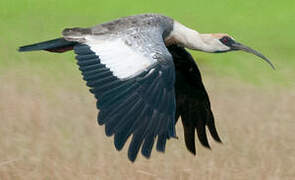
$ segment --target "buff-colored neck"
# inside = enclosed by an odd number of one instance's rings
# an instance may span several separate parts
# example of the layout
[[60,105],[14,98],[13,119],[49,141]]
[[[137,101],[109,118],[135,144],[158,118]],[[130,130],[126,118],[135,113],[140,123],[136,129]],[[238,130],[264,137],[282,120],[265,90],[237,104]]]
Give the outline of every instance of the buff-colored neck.
[[225,34],[201,34],[198,32],[183,25],[176,21],[174,21],[174,24],[172,32],[170,34],[165,40],[166,45],[177,44],[184,47],[194,50],[197,50],[207,52],[211,52],[227,50],[227,47],[221,44],[218,40],[220,38]]

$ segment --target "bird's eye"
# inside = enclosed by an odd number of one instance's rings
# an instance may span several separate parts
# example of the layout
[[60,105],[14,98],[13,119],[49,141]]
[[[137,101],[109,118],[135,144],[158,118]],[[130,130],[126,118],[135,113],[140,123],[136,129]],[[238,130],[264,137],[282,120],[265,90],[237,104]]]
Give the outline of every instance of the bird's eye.
[[224,45],[229,46],[231,45],[233,41],[230,37],[226,36],[222,37],[220,40]]

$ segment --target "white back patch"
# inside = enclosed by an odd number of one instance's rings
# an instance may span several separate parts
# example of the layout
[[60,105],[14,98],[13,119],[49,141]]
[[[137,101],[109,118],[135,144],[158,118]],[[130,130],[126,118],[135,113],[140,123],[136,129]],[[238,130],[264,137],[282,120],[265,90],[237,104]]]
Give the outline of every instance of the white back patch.
[[130,78],[135,76],[147,69],[150,66],[157,61],[151,57],[146,56],[126,45],[122,40],[118,39],[111,41],[106,41],[102,40],[98,41],[93,39],[87,39],[88,41],[86,43],[90,48],[100,59],[102,64],[104,64],[112,71],[114,75],[120,79]]

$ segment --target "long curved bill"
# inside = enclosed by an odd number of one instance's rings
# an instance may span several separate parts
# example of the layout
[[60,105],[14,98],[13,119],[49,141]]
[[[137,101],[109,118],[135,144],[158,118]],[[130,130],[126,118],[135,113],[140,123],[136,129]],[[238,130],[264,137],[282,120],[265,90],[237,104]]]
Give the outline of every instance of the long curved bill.
[[269,59],[264,56],[264,55],[257,51],[251,48],[239,43],[236,42],[232,44],[232,48],[235,50],[241,50],[255,55],[261,58],[265,61],[275,70],[275,67],[274,66]]

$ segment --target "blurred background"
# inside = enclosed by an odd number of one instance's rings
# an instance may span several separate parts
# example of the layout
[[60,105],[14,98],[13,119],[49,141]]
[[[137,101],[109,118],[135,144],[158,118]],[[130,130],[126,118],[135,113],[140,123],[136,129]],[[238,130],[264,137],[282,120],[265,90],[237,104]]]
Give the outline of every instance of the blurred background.
[[[239,0],[210,1],[204,0],[184,0],[180,1],[162,0],[137,1],[129,0],[120,1],[76,0],[0,0],[0,117],[1,121],[0,132],[0,179],[236,179],[295,179],[295,79],[294,43],[295,21],[295,1]],[[104,133],[104,127],[98,126],[96,121],[97,113],[94,99],[83,82],[72,52],[61,54],[53,54],[46,52],[18,53],[17,50],[19,46],[60,37],[63,29],[67,27],[88,27],[120,17],[147,12],[160,13],[169,16],[202,33],[214,33],[221,32],[230,34],[238,41],[260,51],[271,59],[276,68],[275,72],[264,62],[252,55],[241,52],[235,52],[223,54],[208,54],[200,52],[192,52],[199,66],[211,100],[218,130],[224,144],[220,145],[210,139],[212,150],[208,150],[197,144],[197,156],[193,156],[185,148],[181,123],[177,125],[178,140],[170,140],[167,145],[165,154],[153,151],[152,157],[148,160],[139,155],[136,162],[132,164],[128,161],[126,147],[120,153],[115,150],[112,138],[107,138]]]

